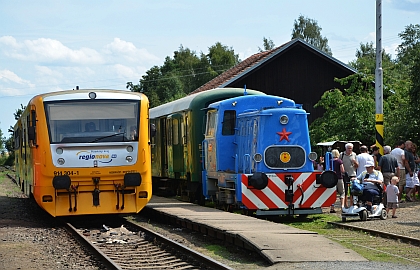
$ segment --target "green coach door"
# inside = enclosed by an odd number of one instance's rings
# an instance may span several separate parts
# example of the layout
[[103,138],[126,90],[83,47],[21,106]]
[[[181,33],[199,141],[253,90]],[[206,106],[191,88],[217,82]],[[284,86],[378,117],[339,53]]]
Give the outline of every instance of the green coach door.
[[170,119],[170,127],[171,131],[170,133],[172,138],[171,143],[172,147],[171,152],[169,158],[170,159],[169,164],[173,164],[172,168],[176,178],[180,178],[185,175],[184,154],[184,139],[183,118],[183,114],[174,114],[167,117]]

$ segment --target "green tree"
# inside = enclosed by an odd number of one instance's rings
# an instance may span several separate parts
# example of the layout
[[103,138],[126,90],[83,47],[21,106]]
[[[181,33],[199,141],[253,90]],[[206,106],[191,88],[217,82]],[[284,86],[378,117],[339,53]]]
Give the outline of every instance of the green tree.
[[399,37],[402,39],[402,43],[398,46],[397,51],[399,61],[403,64],[408,66],[412,66],[416,63],[416,59],[420,53],[420,25],[418,24],[414,25],[410,24],[411,25],[407,26],[403,32],[399,33]]
[[292,39],[300,38],[312,45],[323,51],[329,55],[332,55],[332,52],[328,44],[328,39],[322,36],[321,33],[322,28],[318,25],[317,21],[304,16],[300,15],[297,20],[294,21],[294,27],[292,31]]
[[[349,65],[357,69],[358,73],[343,79],[336,79],[345,90],[334,89],[330,91],[325,92],[321,99],[315,106],[324,108],[326,112],[322,118],[315,121],[311,126],[311,132],[313,143],[332,140],[359,140],[366,144],[371,144],[375,143],[375,88],[376,50],[373,46],[373,42],[372,43],[360,44],[360,48],[356,52],[356,60],[350,62]],[[401,66],[395,61],[391,59],[391,56],[383,51],[382,63],[384,78],[383,95],[384,117],[384,139],[386,144],[394,145],[406,132],[404,126],[408,124],[405,121],[408,101],[407,94],[409,83],[408,76],[401,71]]]
[[258,47],[259,52],[268,51],[274,49],[275,45],[273,41],[269,38],[268,39],[264,37],[263,38],[263,48]]
[[219,75],[234,66],[240,62],[239,57],[234,51],[234,48],[223,45],[218,41],[215,45],[209,47],[209,51],[206,57],[211,69],[212,73],[210,73],[212,78],[213,78]]
[[6,140],[5,136],[4,138],[3,135],[1,128],[0,131],[0,150],[3,151],[5,142]]
[[402,42],[397,49],[399,63],[401,72],[408,75],[407,83],[408,85],[408,90],[406,93],[407,102],[403,108],[405,110],[404,117],[400,119],[401,127],[400,126],[401,134],[405,139],[409,139],[420,144],[420,134],[418,129],[420,110],[419,106],[420,102],[420,24],[413,25],[411,24],[406,26],[405,30],[398,35],[402,40]]
[[218,42],[209,48],[209,52],[205,54],[201,52],[200,57],[196,55],[196,52],[182,46],[175,52],[173,58],[167,56],[162,66],[155,66],[146,72],[139,81],[139,84],[135,85],[131,82],[128,82],[126,87],[132,91],[141,92],[147,95],[152,107],[183,97],[238,63],[239,63],[239,56],[235,54],[233,49],[223,45]]
[[14,112],[14,116],[15,120],[18,120],[26,108],[26,106],[25,106],[21,104],[20,103],[21,108],[16,109],[15,114]]
[[345,140],[359,140],[367,144],[375,142],[375,101],[374,103],[375,93],[373,82],[375,76],[357,73],[344,78],[334,80],[344,87],[349,86],[342,91],[339,89],[333,89],[325,92],[315,107],[321,107],[325,109],[324,116],[315,120],[311,125],[310,130],[310,134],[313,145],[322,141]]

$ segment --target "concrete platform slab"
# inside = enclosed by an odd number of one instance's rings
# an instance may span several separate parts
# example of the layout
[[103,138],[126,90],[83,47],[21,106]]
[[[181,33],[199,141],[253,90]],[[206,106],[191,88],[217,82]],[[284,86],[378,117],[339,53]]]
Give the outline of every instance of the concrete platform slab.
[[283,262],[351,261],[368,261],[355,252],[314,232],[294,228],[290,226],[243,215],[226,212],[217,209],[204,207],[193,204],[156,196],[153,196],[146,208],[165,216],[169,216],[171,220],[176,219],[177,223],[188,228],[196,230],[238,245],[258,252],[272,264]]
[[237,235],[244,241],[248,241],[248,244],[259,250],[264,257],[272,263],[285,262],[301,262],[305,261],[309,262],[320,261],[367,261],[367,260],[355,252],[342,246],[341,245],[322,236],[317,234],[290,234],[258,232],[237,232]]

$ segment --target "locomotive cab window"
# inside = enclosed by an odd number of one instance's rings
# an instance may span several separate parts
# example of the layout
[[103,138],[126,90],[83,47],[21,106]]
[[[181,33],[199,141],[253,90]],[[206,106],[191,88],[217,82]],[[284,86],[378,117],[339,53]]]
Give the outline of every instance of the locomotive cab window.
[[235,133],[236,115],[236,111],[234,110],[226,110],[224,113],[222,125],[222,135],[234,135]]
[[101,101],[95,100],[91,101],[81,100],[83,101],[57,101],[45,103],[45,112],[47,119],[49,135],[51,143],[91,143],[108,142],[137,141],[139,132],[139,101],[133,101],[124,100],[108,101],[107,100]]
[[210,137],[214,136],[215,132],[217,116],[217,111],[213,110],[212,111],[208,111],[207,114],[206,132],[205,134]]

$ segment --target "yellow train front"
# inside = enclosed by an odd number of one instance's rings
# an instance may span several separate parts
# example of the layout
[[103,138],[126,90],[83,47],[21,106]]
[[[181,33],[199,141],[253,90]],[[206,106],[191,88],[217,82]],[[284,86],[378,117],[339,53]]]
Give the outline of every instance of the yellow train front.
[[32,196],[43,209],[53,216],[62,216],[121,213],[137,213],[147,204],[151,197],[151,165],[149,119],[149,102],[145,95],[128,91],[108,90],[73,90],[42,94],[32,98],[16,124],[14,130],[16,180],[24,193]]

